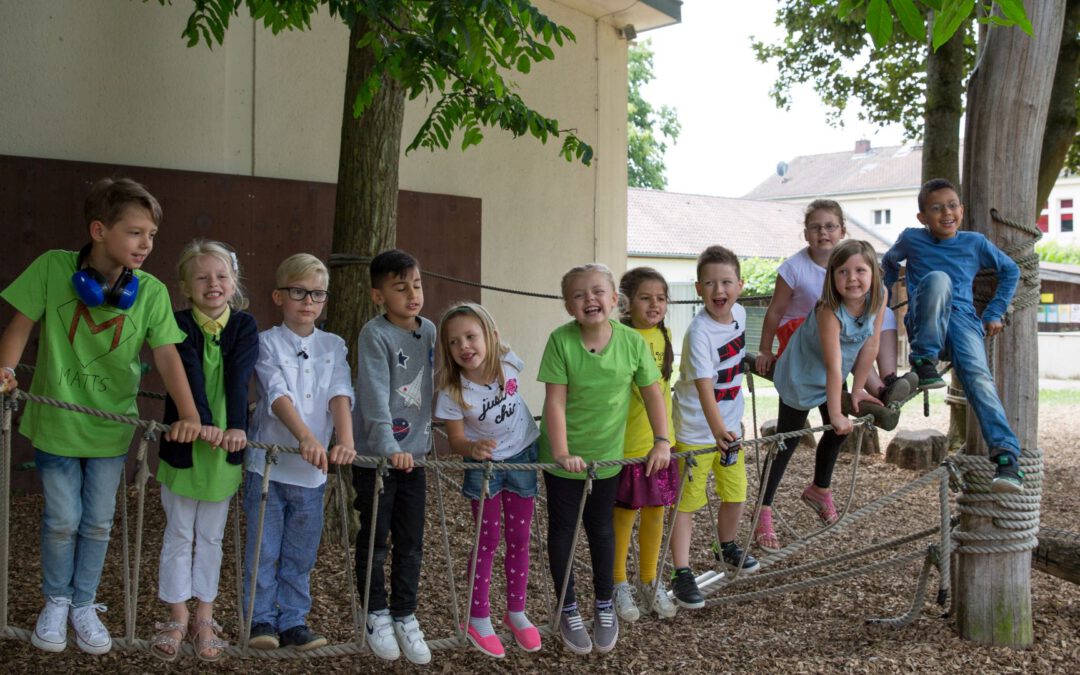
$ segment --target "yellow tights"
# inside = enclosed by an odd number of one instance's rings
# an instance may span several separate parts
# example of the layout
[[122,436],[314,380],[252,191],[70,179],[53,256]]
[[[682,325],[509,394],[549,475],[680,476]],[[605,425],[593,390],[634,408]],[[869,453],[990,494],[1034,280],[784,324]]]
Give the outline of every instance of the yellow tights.
[[[639,575],[641,583],[650,583],[655,580],[663,531],[664,506],[652,506],[640,508],[641,518],[638,540],[639,550]],[[615,507],[614,512],[615,553],[614,580],[615,584],[627,582],[627,560],[633,527],[638,511]]]

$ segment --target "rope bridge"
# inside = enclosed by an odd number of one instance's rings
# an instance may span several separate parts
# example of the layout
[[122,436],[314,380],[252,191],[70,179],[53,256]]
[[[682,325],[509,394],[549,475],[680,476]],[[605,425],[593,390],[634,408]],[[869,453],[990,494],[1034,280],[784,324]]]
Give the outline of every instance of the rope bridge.
[[[798,538],[779,552],[760,559],[762,571],[778,564],[828,537],[839,534],[923,488],[937,483],[941,521],[932,527],[828,558],[750,575],[709,571],[697,577],[708,606],[726,605],[804,590],[923,561],[910,609],[903,616],[868,620],[881,625],[904,626],[916,618],[923,607],[931,568],[939,570],[938,602],[943,605],[949,592],[951,551],[971,554],[1031,549],[1036,545],[1041,479],[1041,453],[1025,453],[1021,461],[1027,473],[1024,494],[1011,496],[989,493],[992,466],[983,458],[952,456],[941,466],[893,492],[851,512],[864,434],[874,417],[866,415],[856,420],[851,486],[838,522],[803,535],[786,526]],[[141,430],[136,455],[136,510],[133,524],[121,484],[123,547],[124,634],[113,638],[114,648],[124,651],[149,651],[151,640],[136,637],[146,487],[149,479],[148,450],[157,433],[169,431],[161,422],[112,413],[19,391],[0,396],[3,409],[0,461],[0,636],[28,641],[32,631],[8,625],[10,482],[12,417],[18,401],[31,401],[134,426]],[[239,501],[233,505],[233,536],[236,565],[238,625],[242,626],[240,643],[224,648],[227,656],[278,660],[356,655],[368,651],[361,610],[367,603],[374,547],[369,544],[368,572],[359,605],[346,519],[342,518],[341,537],[352,619],[352,640],[302,652],[289,648],[262,650],[248,648],[252,605],[242,608],[242,566]],[[482,468],[482,492],[486,498],[492,474],[499,471],[552,469],[557,465],[541,463],[471,463],[427,457],[415,463],[435,472],[436,509],[439,514],[455,635],[427,641],[433,651],[467,646],[461,612],[471,606],[471,585],[463,606],[459,600],[442,484],[455,482],[446,473]],[[753,450],[755,469],[767,471],[783,441],[831,429],[827,425],[743,440],[744,451]],[[963,492],[956,499],[961,508],[994,518],[1001,529],[988,534],[953,532],[949,490]],[[937,535],[935,543],[823,576],[769,586],[773,582],[921,542]],[[279,454],[300,452],[297,448],[249,441],[247,445],[267,451],[254,565],[257,569],[268,483]],[[647,457],[591,462],[586,471],[573,541],[579,540],[582,510],[598,468],[644,463]],[[553,608],[549,624],[537,626],[542,636],[557,634],[557,619],[564,603],[566,587],[551,590],[549,580],[543,587],[545,606]],[[376,515],[383,477],[390,468],[386,460],[358,456],[352,465],[377,469],[372,518]],[[687,481],[695,480],[695,456],[716,450],[710,448],[671,454],[685,460],[676,496],[676,504]],[[671,567],[667,558],[674,515],[673,508],[664,529],[662,565]],[[534,509],[533,538],[542,557],[545,550],[539,520],[539,509]],[[483,500],[471,548],[474,561],[482,519]],[[758,427],[753,375],[749,375],[755,432]],[[573,547],[567,566],[584,566]],[[344,489],[338,489],[339,509],[348,511]],[[181,654],[195,656],[191,644],[182,644]],[[763,491],[759,489],[755,506],[760,507]],[[336,472],[344,488],[344,471]],[[254,599],[254,577],[249,595]]]

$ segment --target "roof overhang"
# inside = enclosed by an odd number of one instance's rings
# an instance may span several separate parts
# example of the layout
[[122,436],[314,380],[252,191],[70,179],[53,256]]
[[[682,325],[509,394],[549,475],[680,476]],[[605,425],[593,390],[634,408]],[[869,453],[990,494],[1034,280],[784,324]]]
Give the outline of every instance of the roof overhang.
[[627,0],[559,0],[560,4],[574,8],[596,19],[608,17],[617,28],[632,26],[637,33],[676,24],[681,22],[681,10],[682,0],[638,0],[634,2]]

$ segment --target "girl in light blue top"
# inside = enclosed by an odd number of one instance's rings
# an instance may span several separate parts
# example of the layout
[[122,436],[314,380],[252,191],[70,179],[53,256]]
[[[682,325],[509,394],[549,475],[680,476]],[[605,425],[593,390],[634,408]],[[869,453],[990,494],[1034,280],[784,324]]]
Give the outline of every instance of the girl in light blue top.
[[[824,432],[817,446],[814,481],[802,492],[802,500],[815,510],[825,525],[832,524],[838,517],[830,492],[831,477],[843,438],[853,430],[853,423],[842,412],[841,398],[846,377],[854,371],[852,406],[857,413],[862,400],[880,404],[879,400],[864,390],[864,384],[876,357],[884,312],[885,293],[875,252],[868,242],[847,239],[835,247],[829,257],[822,296],[815,309],[798,329],[777,363],[774,382],[780,398],[776,433],[802,429],[811,408],[818,407],[823,424],[831,424],[834,430]],[[771,552],[781,547],[772,527],[771,506],[778,485],[800,438],[790,438],[774,459],[767,479],[755,541],[760,548]]]

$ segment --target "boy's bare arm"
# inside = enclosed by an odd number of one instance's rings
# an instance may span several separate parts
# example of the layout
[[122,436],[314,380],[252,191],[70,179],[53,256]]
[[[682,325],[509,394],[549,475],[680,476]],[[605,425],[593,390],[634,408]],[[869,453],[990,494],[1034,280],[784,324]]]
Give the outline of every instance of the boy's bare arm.
[[170,429],[166,436],[168,440],[183,443],[189,443],[195,440],[202,430],[201,423],[182,362],[174,344],[164,344],[153,349],[153,356],[156,367],[162,378],[168,393],[176,405],[179,419],[170,425]]
[[713,387],[713,380],[709,378],[699,378],[694,380],[695,388],[697,392],[700,406],[719,449],[726,450],[729,442],[737,440],[735,434],[727,429],[715,398],[716,394]]
[[315,437],[298,412],[288,396],[281,396],[271,403],[271,409],[274,414],[286,427],[298,442],[301,457],[306,461],[325,473],[328,469],[326,448]]
[[0,390],[5,392],[17,388],[18,384],[14,370],[21,358],[34,326],[34,321],[19,311],[15,311],[14,315],[0,339]]

